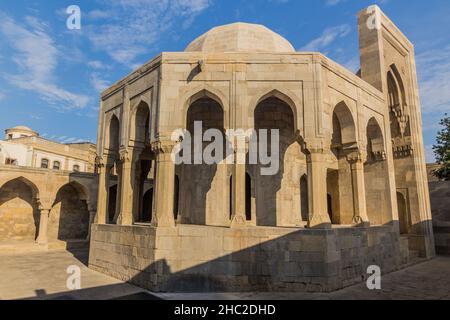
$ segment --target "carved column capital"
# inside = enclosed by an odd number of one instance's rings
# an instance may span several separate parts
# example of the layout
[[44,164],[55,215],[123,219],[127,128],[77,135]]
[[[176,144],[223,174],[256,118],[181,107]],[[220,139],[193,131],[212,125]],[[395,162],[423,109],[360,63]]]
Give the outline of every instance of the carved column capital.
[[171,154],[173,150],[176,145],[176,142],[172,141],[156,141],[151,144],[151,148],[154,153],[159,154]]
[[325,154],[327,150],[323,141],[324,140],[318,139],[309,139],[304,141],[303,146],[307,154]]

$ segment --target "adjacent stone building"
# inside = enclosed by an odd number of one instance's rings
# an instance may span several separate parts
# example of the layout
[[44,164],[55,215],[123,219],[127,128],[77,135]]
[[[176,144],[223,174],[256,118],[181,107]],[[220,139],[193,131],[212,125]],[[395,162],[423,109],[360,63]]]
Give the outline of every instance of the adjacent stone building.
[[[162,53],[102,93],[99,117],[98,142],[99,189],[96,222],[92,228],[90,268],[156,291],[186,290],[191,291],[291,290],[330,291],[360,281],[365,277],[368,265],[379,265],[384,273],[399,269],[418,256],[425,258],[434,256],[433,233],[422,137],[421,116],[413,45],[376,5],[359,13],[361,69],[357,76],[318,52],[297,52],[286,39],[262,26],[240,23],[217,27],[192,42],[184,52]],[[280,169],[274,177],[261,175],[262,164],[252,164],[235,160],[247,157],[248,147],[237,144],[238,136],[226,142],[234,151],[234,163],[176,165],[172,160],[172,152],[177,143],[172,138],[173,132],[182,128],[192,133],[195,121],[203,121],[203,129],[214,128],[223,133],[230,129],[280,129]]]
[[450,181],[441,181],[432,173],[440,167],[438,164],[429,164],[427,168],[429,176],[429,184],[431,205],[436,249],[436,253],[439,254],[450,255]]
[[0,252],[12,250],[23,247],[27,249],[32,249],[34,241],[43,246],[60,244],[64,246],[69,242],[85,240],[89,237],[89,227],[92,222],[96,211],[97,185],[97,179],[95,166],[96,148],[92,143],[62,144],[39,137],[38,133],[25,126],[19,126],[14,128],[5,130],[5,140],[0,141]]

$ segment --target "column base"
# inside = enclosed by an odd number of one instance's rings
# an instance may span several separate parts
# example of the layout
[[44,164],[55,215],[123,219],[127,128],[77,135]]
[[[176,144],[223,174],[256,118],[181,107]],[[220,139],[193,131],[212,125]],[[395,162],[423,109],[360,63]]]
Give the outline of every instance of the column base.
[[246,226],[246,219],[244,217],[240,216],[235,216],[232,220],[231,224],[231,228],[241,228]]
[[159,227],[172,228],[176,227],[176,223],[175,223],[174,219],[166,218],[159,218],[158,221],[152,223],[152,226],[155,227]]
[[330,220],[329,219],[328,215],[315,215],[317,216],[313,216],[308,222],[307,227],[311,229],[332,229],[332,224]]

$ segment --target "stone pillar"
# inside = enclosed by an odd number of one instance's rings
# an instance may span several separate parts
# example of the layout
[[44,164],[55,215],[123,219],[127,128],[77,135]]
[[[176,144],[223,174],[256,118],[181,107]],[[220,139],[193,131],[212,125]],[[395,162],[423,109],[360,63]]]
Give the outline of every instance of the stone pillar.
[[316,149],[308,148],[307,165],[308,176],[309,215],[308,228],[318,228],[327,229],[331,228],[331,221],[328,213],[327,202],[327,168],[325,154],[323,149]]
[[133,151],[125,149],[121,150],[120,154],[122,165],[121,175],[120,180],[121,184],[120,193],[120,225],[131,225],[134,223],[133,212],[133,205],[134,193],[138,190],[134,190],[133,186],[135,174],[135,169],[133,155]]
[[91,230],[93,223],[94,225],[95,219],[96,209],[89,209],[89,217],[88,234],[86,240],[86,241],[90,241],[91,235]]
[[248,143],[244,135],[238,135],[234,137],[233,145],[234,153],[234,161],[232,185],[232,220],[231,227],[241,227],[246,225],[246,156],[248,149]]
[[365,227],[369,226],[369,221],[367,213],[366,202],[366,194],[364,176],[364,161],[362,155],[358,152],[354,152],[347,156],[347,160],[348,160],[351,166],[352,178],[352,188],[353,196],[354,212],[353,223],[358,224]]
[[97,224],[107,224],[108,222],[107,217],[108,215],[107,211],[108,205],[108,200],[110,177],[110,172],[111,166],[105,163],[100,159],[97,160],[97,165],[99,172],[98,200],[97,201]]
[[155,212],[152,223],[156,227],[175,227],[174,212],[174,196],[175,164],[172,158],[172,151],[174,146],[173,142],[160,141],[152,144],[152,149],[156,156],[156,177],[154,193],[154,202]]
[[36,242],[40,245],[46,245],[48,242],[48,225],[49,219],[50,209],[40,209],[40,216],[39,231],[38,236]]

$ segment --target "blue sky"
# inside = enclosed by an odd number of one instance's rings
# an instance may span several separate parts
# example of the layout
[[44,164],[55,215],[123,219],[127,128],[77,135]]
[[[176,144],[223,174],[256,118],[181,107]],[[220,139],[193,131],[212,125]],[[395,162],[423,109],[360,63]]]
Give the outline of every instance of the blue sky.
[[[181,51],[194,39],[214,26],[239,21],[263,24],[287,38],[299,50],[312,50],[319,51],[354,71],[359,68],[357,23],[356,16],[358,11],[372,4],[378,4],[383,10],[415,44],[421,92],[427,160],[433,161],[431,146],[434,142],[439,120],[446,112],[450,112],[450,31],[449,25],[450,7],[448,0],[374,0],[370,1],[360,0],[109,0],[64,1],[60,0],[17,0],[13,1],[1,0],[0,5],[0,128],[5,129],[19,124],[30,126],[47,138],[63,142],[72,142],[80,140],[96,141],[99,92],[143,63],[162,51]],[[67,30],[66,25],[66,8],[70,5],[78,5],[82,11],[82,30]]]

